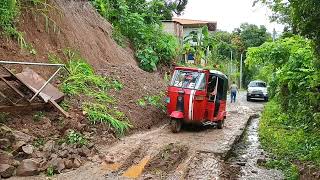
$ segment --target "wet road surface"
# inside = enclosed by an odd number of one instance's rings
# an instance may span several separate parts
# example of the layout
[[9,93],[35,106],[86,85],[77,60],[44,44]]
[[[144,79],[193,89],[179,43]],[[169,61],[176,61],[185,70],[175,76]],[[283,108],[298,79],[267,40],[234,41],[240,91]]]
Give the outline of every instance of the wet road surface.
[[[228,113],[224,129],[208,128],[190,128],[184,129],[181,133],[173,134],[167,125],[148,131],[142,132],[123,138],[118,142],[110,146],[99,147],[100,154],[92,158],[92,162],[85,165],[74,171],[57,175],[52,179],[156,179],[228,179],[221,175],[225,172],[225,159],[231,152],[233,147],[239,140],[247,126],[250,117],[260,113],[263,108],[263,102],[246,102],[245,93],[241,92],[236,103],[228,103],[227,108]],[[260,153],[256,148],[257,132],[258,122],[251,126],[254,130],[249,138],[252,138],[252,144],[254,150],[242,154],[248,156],[254,156]],[[241,170],[243,175],[242,179],[264,179],[266,178],[251,175],[253,174],[248,172],[254,172],[248,168]],[[32,179],[41,179],[44,177],[36,177]],[[274,176],[277,178],[281,179],[281,176]],[[248,166],[253,163],[248,162]],[[260,174],[256,172],[254,175]],[[260,171],[259,169],[254,171]]]

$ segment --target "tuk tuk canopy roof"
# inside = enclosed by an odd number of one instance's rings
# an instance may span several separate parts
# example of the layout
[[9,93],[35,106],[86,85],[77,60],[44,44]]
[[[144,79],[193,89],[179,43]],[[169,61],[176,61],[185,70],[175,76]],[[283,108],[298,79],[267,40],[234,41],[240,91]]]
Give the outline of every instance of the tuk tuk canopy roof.
[[227,81],[228,77],[226,75],[219,71],[215,70],[209,70],[210,74],[214,74],[222,78],[222,79],[226,79]]
[[185,70],[194,71],[203,72],[207,71],[208,73],[208,70],[210,74],[214,74],[223,79],[229,80],[228,79],[228,77],[226,75],[219,71],[215,70],[203,69],[199,68],[185,67],[175,67],[175,70]]

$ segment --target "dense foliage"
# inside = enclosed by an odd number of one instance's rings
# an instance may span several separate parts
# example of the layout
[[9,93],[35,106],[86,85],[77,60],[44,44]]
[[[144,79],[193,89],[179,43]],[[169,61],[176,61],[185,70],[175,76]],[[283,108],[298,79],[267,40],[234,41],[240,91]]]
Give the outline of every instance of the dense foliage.
[[271,16],[271,20],[276,21],[287,24],[293,33],[298,33],[315,41],[317,53],[320,54],[320,10],[319,12],[320,6],[320,0],[257,0],[267,5],[275,13]]
[[136,56],[140,62],[140,67],[147,71],[154,71],[159,63],[170,63],[177,55],[178,42],[175,37],[164,32],[161,26],[161,21],[164,17],[162,13],[164,8],[166,10],[166,2],[159,0],[148,1],[144,0],[93,0],[92,2],[100,14],[111,22],[115,28],[119,30],[119,32],[128,38],[133,44],[136,51]]
[[257,72],[255,76],[268,82],[270,86],[269,92],[274,101],[269,103],[264,112],[261,125],[260,132],[262,143],[279,158],[291,162],[297,159],[302,161],[306,160],[311,161],[320,166],[320,79],[320,72],[314,63],[317,61],[312,44],[310,41],[298,36],[294,36],[290,38],[280,39],[275,42],[268,42],[259,47],[254,48],[250,48],[247,54],[247,64],[249,68]]
[[[231,33],[223,31],[218,31],[210,34],[209,38],[210,55],[208,58],[208,64],[211,65],[229,75],[232,80],[237,81],[239,78],[239,71],[238,71],[240,64],[240,57],[243,53],[243,63],[246,57],[245,53],[249,47],[257,47],[264,43],[264,42],[271,41],[271,35],[267,31],[267,29],[263,26],[257,26],[252,24],[244,23],[238,28],[237,28]],[[253,77],[253,72],[245,67],[244,68],[244,73],[243,80],[244,84],[248,84]],[[230,61],[231,57],[231,52],[232,50],[233,61],[232,66]],[[233,70],[231,73],[231,65]]]

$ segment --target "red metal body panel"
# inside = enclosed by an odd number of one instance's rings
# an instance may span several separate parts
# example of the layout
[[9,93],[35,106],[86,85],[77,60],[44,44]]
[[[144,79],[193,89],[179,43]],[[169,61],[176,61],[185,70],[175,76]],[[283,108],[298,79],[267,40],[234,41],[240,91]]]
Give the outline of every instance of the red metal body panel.
[[[180,88],[172,86],[168,87],[167,95],[170,99],[170,101],[167,105],[167,112],[168,116],[179,119],[186,121],[184,122],[196,123],[200,123],[206,121],[216,121],[223,120],[226,115],[226,100],[220,100],[219,112],[216,118],[214,115],[215,106],[214,102],[208,101],[208,98],[206,90],[208,85],[209,70],[203,70],[195,68],[176,67],[175,70],[184,70],[200,72],[204,72],[206,75],[206,86],[205,90],[195,90],[184,88]],[[177,111],[177,101],[179,93],[183,92],[183,112]]]
[[183,112],[177,111],[173,111],[170,115],[170,117],[178,119],[183,119],[184,117],[184,116]]

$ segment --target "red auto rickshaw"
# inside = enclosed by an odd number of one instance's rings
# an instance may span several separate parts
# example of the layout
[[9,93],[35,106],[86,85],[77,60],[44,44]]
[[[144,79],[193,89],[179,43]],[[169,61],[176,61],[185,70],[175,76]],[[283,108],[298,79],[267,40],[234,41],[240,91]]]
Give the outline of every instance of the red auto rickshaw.
[[228,80],[227,76],[220,72],[215,70],[200,69],[196,68],[176,67],[170,84],[168,88],[166,101],[167,105],[167,112],[171,119],[171,128],[174,133],[180,132],[183,123],[190,123],[206,125],[216,125],[218,129],[222,129],[226,118],[226,103],[228,84]]

